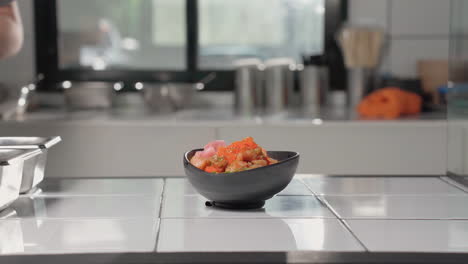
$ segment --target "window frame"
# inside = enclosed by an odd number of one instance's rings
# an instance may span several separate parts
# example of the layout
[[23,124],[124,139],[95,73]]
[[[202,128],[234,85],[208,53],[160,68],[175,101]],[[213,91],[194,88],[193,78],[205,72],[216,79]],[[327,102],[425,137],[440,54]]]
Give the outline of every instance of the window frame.
[[[34,0],[34,8],[36,37],[35,41],[36,53],[36,82],[40,91],[61,91],[60,85],[64,80],[77,81],[91,81],[122,82],[126,83],[122,91],[129,91],[134,90],[134,82],[160,82],[169,80],[176,82],[195,82],[212,72],[216,73],[216,78],[206,85],[205,91],[229,91],[234,89],[234,70],[220,70],[198,69],[198,0],[186,0],[186,37],[187,41],[186,50],[186,69],[181,71],[167,70],[108,70],[98,71],[87,69],[59,69],[58,29],[57,0]],[[335,34],[347,18],[348,0],[325,0],[325,33],[324,42],[325,54],[330,60],[330,69],[333,74],[331,81],[331,89],[344,89],[346,82],[346,72],[343,65],[343,59],[335,39]]]

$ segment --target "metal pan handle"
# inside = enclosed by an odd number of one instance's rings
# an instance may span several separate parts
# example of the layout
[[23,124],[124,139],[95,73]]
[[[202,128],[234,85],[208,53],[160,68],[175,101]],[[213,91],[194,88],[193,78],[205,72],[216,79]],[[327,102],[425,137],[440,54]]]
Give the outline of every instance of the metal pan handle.
[[207,75],[198,82],[194,84],[194,88],[197,90],[204,90],[206,84],[210,83],[212,81],[216,78],[216,74],[217,73],[213,72]]

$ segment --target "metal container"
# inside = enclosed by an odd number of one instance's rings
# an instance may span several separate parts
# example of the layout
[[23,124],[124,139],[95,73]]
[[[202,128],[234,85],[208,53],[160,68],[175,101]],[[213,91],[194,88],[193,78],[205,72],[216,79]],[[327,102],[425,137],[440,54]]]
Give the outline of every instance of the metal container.
[[134,85],[137,90],[143,90],[143,97],[147,105],[151,110],[162,111],[175,111],[184,108],[191,104],[194,95],[196,91],[204,90],[206,84],[216,78],[216,73],[210,73],[197,83],[179,83],[175,82],[157,83],[143,83],[139,82]]
[[247,115],[254,114],[258,110],[264,108],[264,91],[262,71],[264,70],[264,66],[259,59],[252,58],[250,59],[243,59],[235,61],[235,108],[238,113]]
[[304,68],[300,70],[299,78],[300,82],[300,102],[303,109],[308,110],[318,110],[321,105],[327,105],[327,96],[329,92],[329,88],[328,69],[324,56],[320,55],[312,55],[314,56],[304,57]]
[[38,137],[0,137],[0,149],[29,149],[33,150],[35,149],[40,150],[39,155],[30,158],[24,161],[24,165],[22,174],[22,178],[20,190],[20,193],[24,193],[28,192],[39,184],[43,180],[47,159],[48,149],[61,141],[61,138],[57,136],[57,137],[46,138]]
[[19,197],[20,189],[22,178],[24,162],[40,154],[42,152],[38,149],[34,150],[30,149],[29,150],[7,149],[0,149],[0,211],[7,207]]
[[296,69],[296,64],[294,60],[289,58],[275,58],[277,59],[272,59],[265,62],[265,87],[266,109],[269,113],[277,113],[282,111],[289,107],[295,106],[297,104],[294,92],[294,72]]
[[357,68],[352,68],[348,70],[348,105],[353,108],[359,105],[359,104],[366,94],[367,90],[371,89],[373,82],[373,69]]
[[328,70],[326,67],[314,66],[305,66],[303,70],[300,73],[300,93],[301,97],[300,100],[301,106],[305,108],[314,107],[318,107],[322,105],[326,105],[329,91],[328,80]]
[[300,76],[301,105],[305,109],[312,109],[320,107],[320,101],[321,79],[320,68],[315,66],[305,66],[305,68],[301,71]]
[[64,91],[66,105],[71,109],[106,109],[112,107],[113,97],[115,96],[115,92],[114,88],[116,84],[109,82],[75,82],[65,81],[61,83]]
[[[20,199],[16,200],[12,209],[14,209],[18,215],[23,216],[29,216],[37,218],[47,218],[48,216],[46,202],[42,199],[33,195],[29,195],[27,196],[22,196]],[[37,192],[40,193],[42,192]]]
[[196,84],[188,83],[146,83],[142,85],[143,93],[143,97],[147,105],[151,110],[162,111],[175,111],[183,108],[188,106],[192,101],[194,94],[198,89]]

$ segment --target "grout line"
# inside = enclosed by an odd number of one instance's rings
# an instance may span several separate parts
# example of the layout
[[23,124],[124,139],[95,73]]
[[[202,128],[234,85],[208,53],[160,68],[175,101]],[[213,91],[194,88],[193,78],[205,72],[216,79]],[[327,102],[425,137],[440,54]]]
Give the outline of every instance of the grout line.
[[[44,178],[43,182],[40,184],[49,184],[59,182],[65,180],[107,180],[109,179],[120,180],[163,180],[166,178],[182,178],[185,176],[130,176],[132,177],[126,176],[106,176],[84,177],[74,176],[70,177],[66,176],[67,177],[52,177]],[[39,184],[37,187],[41,188],[40,187]]]
[[336,218],[337,217],[340,221],[342,218],[339,214],[324,198],[320,196],[316,196],[316,197],[320,202],[322,204],[328,208],[333,214]]
[[125,198],[132,197],[154,197],[156,193],[150,193],[146,194],[51,194],[31,195],[20,195],[20,198],[29,198],[33,199],[38,198],[68,198],[83,198],[96,197],[100,198],[109,197],[127,197]]
[[310,187],[303,179],[299,178],[298,180],[313,194],[311,195],[317,196],[317,193],[313,191]]
[[328,202],[320,197],[317,197],[317,199],[327,207],[338,219],[343,225],[358,242],[365,250],[366,251],[370,251],[366,246],[359,238],[354,232],[345,219],[342,219],[340,215],[336,211]]
[[[323,193],[318,193],[317,196],[339,197],[359,197],[357,198],[365,197],[429,197],[443,197],[466,196],[466,193],[459,193],[461,194],[455,193],[437,193],[433,194],[429,193],[413,194],[391,194],[379,193],[349,194],[331,193],[327,194]],[[307,195],[302,195],[305,196]]]
[[238,220],[259,220],[278,219],[282,219],[286,220],[291,219],[299,219],[310,220],[319,219],[332,220],[336,220],[335,216],[330,217],[320,216],[274,216],[268,215],[270,216],[265,216],[261,217],[257,216],[227,216],[223,217],[221,216],[215,217],[209,216],[199,216],[179,217],[175,216],[171,217],[166,217],[163,219],[170,219],[168,220],[179,219],[191,219],[204,220],[217,219]]
[[354,232],[347,222],[342,218],[341,217],[339,214],[326,200],[319,196],[316,196],[317,199],[333,213],[337,218],[356,240],[365,250],[369,252],[370,251],[365,245]]
[[468,191],[465,187],[449,178],[445,176],[446,177],[441,177],[439,178],[440,180],[445,182],[450,185],[460,190],[465,194],[468,193]]
[[22,221],[35,220],[50,220],[71,221],[78,221],[99,220],[119,220],[124,221],[140,219],[146,219],[154,217],[152,216],[133,216],[129,217],[125,216],[100,216],[84,217],[66,216],[60,217],[38,216],[16,216],[14,217],[4,218],[0,218],[0,223],[1,221],[10,220],[18,220]]
[[276,196],[284,197],[287,196],[314,196],[314,195],[313,193],[307,194],[289,194],[285,193],[287,194],[277,194]]
[[161,195],[159,211],[158,218],[158,227],[156,236],[155,245],[154,251],[157,252],[157,250],[159,242],[159,237],[161,232],[162,216],[163,207],[165,194],[166,186],[166,178],[164,178],[162,190]]
[[385,218],[357,217],[351,217],[347,218],[343,218],[343,220],[349,220],[354,221],[352,220],[361,221],[468,221],[468,218],[461,218],[457,217],[447,218]]
[[[199,220],[221,219],[238,220],[263,220],[274,219],[295,220],[293,219],[302,220],[316,220],[320,219],[325,220],[339,220],[335,215],[331,217],[317,216],[279,216],[257,217],[242,216],[236,217],[199,217],[195,216],[187,217],[166,217],[163,219],[174,220],[194,219]],[[0,219],[0,222],[13,221],[43,220],[54,221],[84,221],[107,220],[132,221],[135,220],[148,219],[148,216],[124,217],[108,217],[104,216],[100,217],[86,217],[82,218],[70,217],[35,217],[31,218],[29,217],[25,218],[16,216],[17,217],[5,218]],[[468,217],[435,218],[388,218],[356,217],[348,217],[340,219],[346,221],[420,221],[468,221]]]
[[450,36],[446,35],[392,35],[394,36],[389,36],[389,40],[390,42],[394,41],[409,40],[419,40],[424,41],[443,40],[449,40],[450,38]]
[[315,193],[303,180],[302,182],[314,195],[317,200],[323,205],[329,209],[332,213],[343,225],[363,248],[368,252],[370,251],[358,237],[352,230],[351,228],[345,220],[341,218],[341,217],[327,201],[320,196]]
[[[272,199],[276,197],[311,197],[316,195],[313,193],[309,193],[311,194],[278,194],[274,196],[271,198],[269,199]],[[181,194],[181,196],[186,197],[199,197],[203,199],[204,200],[208,200],[201,195],[201,194],[195,193],[197,194]],[[348,196],[347,194],[346,196]]]
[[356,179],[387,179],[406,178],[404,179],[411,178],[415,179],[428,178],[438,178],[442,175],[440,174],[423,175],[419,174],[399,174],[395,175],[381,174],[377,175],[375,174],[361,175],[357,174],[343,175],[338,175],[316,176],[307,176],[307,174],[297,174],[300,175],[304,175],[306,176],[302,178],[313,179],[319,179],[323,180],[330,179],[347,179],[351,178]]

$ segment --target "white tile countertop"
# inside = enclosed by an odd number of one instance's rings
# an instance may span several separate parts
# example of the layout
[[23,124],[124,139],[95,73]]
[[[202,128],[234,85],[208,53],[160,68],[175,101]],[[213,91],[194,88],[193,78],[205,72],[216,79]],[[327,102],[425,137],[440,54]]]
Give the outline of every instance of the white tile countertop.
[[[297,175],[291,184],[278,195],[268,201],[262,210],[230,211],[205,206],[205,199],[194,190],[185,178],[174,178],[50,179],[41,184],[38,189],[21,197],[8,209],[0,213],[0,263],[27,263],[24,256],[65,256],[72,254],[114,253],[119,254],[136,253],[166,256],[183,256],[187,253],[214,252],[236,253],[241,254],[265,252],[283,252],[303,254],[314,252],[316,261],[324,254],[354,254],[351,259],[357,256],[387,256],[382,252],[403,253],[433,252],[442,253],[468,252],[468,192],[446,178],[434,177],[366,177]],[[467,255],[449,254],[459,258]],[[8,262],[2,262],[3,257],[8,257]],[[112,263],[107,258],[101,263]]]

